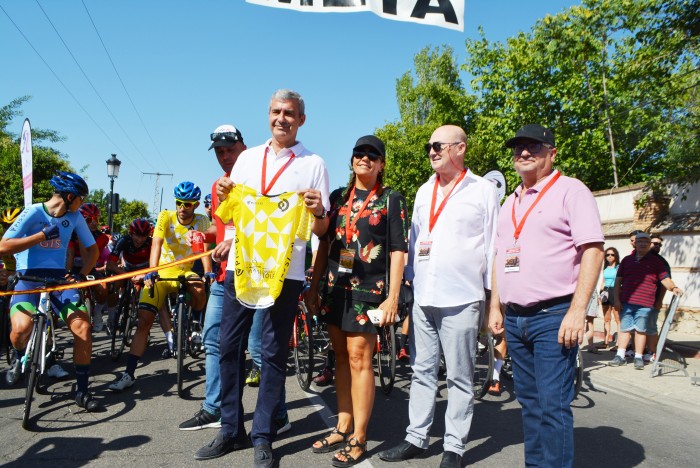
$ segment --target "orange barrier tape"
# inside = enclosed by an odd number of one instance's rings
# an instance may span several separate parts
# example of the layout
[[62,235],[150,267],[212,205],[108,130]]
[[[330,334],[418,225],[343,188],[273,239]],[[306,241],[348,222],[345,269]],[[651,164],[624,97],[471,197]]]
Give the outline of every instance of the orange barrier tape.
[[19,291],[10,291],[0,292],[0,297],[5,296],[9,296],[19,294],[29,294],[85,288],[100,284],[113,282],[125,279],[174,266],[191,262],[211,254],[211,250],[206,252],[198,253],[188,257],[166,264],[125,273],[100,279],[56,286],[49,288],[42,288]]

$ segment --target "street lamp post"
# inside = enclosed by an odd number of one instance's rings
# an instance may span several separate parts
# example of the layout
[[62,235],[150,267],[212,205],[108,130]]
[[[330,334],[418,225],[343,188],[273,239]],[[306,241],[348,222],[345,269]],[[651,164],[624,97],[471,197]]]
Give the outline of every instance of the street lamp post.
[[110,159],[106,161],[108,168],[108,176],[110,180],[110,194],[108,206],[108,224],[110,232],[112,231],[113,217],[114,185],[114,181],[118,176],[121,162],[116,156],[116,154],[112,154]]

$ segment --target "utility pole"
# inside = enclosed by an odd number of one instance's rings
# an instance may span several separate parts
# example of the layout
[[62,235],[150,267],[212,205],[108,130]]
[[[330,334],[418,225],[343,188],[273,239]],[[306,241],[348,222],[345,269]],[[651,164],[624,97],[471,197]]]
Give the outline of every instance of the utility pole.
[[160,176],[168,176],[172,177],[174,175],[171,173],[166,173],[154,172],[156,173],[149,172],[145,172],[141,174],[148,175],[152,175],[156,176],[156,180],[154,190],[154,198],[152,208],[152,217],[155,221],[159,212],[160,211],[158,207],[162,204],[162,190],[159,201],[159,182]]

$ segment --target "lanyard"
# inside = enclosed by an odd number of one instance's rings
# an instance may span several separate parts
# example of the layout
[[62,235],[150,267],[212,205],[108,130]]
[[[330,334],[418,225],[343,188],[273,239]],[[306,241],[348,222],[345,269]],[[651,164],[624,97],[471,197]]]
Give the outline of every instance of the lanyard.
[[352,235],[355,231],[355,227],[358,220],[370,201],[376,193],[379,187],[379,183],[376,183],[374,187],[367,197],[357,213],[351,221],[352,213],[352,207],[354,200],[356,187],[354,184],[348,199],[346,224],[345,228],[346,240],[346,245],[349,245],[352,239]]
[[562,173],[558,172],[545,186],[540,192],[536,199],[528,209],[518,225],[516,221],[515,212],[515,199],[513,200],[512,211],[512,219],[513,225],[515,229],[514,234],[514,239],[517,241],[523,228],[526,221],[530,213],[533,209],[538,203],[544,195],[558,179]]
[[280,176],[287,168],[291,163],[295,157],[294,153],[290,151],[291,155],[288,160],[277,172],[274,176],[269,185],[266,186],[266,175],[267,157],[269,146],[265,148],[262,171],[261,182],[261,192],[263,195],[267,195],[277,180]]
[[432,231],[449,198],[451,194],[457,186],[467,174],[467,169],[464,169],[449,192],[444,198],[437,210],[437,212],[435,211],[435,207],[440,176],[436,174],[436,177],[431,203],[429,223],[429,233]]

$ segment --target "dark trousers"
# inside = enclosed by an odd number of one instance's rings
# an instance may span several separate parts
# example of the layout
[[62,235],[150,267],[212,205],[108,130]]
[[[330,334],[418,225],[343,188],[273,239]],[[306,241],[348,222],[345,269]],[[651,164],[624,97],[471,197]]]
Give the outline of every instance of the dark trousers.
[[[285,384],[286,368],[293,323],[303,282],[295,280],[285,280],[282,290],[274,305],[264,311],[262,330],[262,356],[261,379],[254,415],[251,436],[254,446],[264,443],[271,444],[277,435],[274,420],[281,400],[282,390]],[[228,270],[224,284],[225,289],[220,334],[221,409],[222,434],[238,437],[245,434],[242,396],[245,383],[245,352],[255,310],[245,307],[236,298],[233,273]]]

